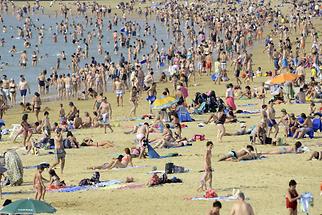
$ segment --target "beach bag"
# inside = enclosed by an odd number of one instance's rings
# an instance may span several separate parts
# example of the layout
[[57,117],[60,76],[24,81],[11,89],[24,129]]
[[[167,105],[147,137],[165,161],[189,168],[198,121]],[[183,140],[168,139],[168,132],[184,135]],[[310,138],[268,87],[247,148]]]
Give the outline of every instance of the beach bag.
[[212,189],[208,189],[205,194],[204,197],[207,198],[214,198],[218,196],[214,190]]
[[173,173],[174,168],[174,164],[172,163],[166,163],[165,166],[165,172],[166,174],[170,174]]

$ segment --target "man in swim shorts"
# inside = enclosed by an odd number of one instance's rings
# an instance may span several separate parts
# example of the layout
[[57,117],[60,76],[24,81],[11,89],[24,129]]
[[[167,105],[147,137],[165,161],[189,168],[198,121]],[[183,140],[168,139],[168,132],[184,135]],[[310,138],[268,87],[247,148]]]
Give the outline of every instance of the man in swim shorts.
[[121,104],[123,108],[123,96],[125,87],[123,82],[119,80],[119,77],[116,77],[113,83],[113,91],[115,92],[117,99],[117,105],[120,106],[120,101],[121,99]]

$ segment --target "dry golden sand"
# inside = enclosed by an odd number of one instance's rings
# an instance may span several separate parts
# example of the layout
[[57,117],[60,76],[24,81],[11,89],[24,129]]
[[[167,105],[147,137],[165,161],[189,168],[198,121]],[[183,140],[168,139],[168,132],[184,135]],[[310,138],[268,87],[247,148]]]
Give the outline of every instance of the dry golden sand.
[[[137,183],[145,184],[150,176],[146,174],[155,166],[161,171],[164,167],[165,163],[170,161],[190,169],[189,173],[175,175],[183,180],[183,184],[169,184],[153,188],[146,187],[141,189],[125,190],[100,190],[70,193],[47,193],[46,200],[59,210],[57,214],[158,214],[206,214],[211,207],[212,202],[202,201],[189,201],[184,198],[204,195],[196,191],[202,173],[197,172],[203,168],[202,156],[205,150],[205,142],[195,142],[191,147],[157,150],[161,154],[172,152],[178,152],[184,156],[158,160],[142,160],[134,159],[134,165],[145,165],[149,167],[138,169],[114,170],[101,172],[101,180],[118,179],[123,180],[128,176],[132,176]],[[215,170],[213,182],[213,187],[219,195],[225,195],[231,193],[233,188],[237,188],[244,192],[253,206],[257,215],[278,215],[287,214],[285,207],[285,193],[290,179],[297,179],[299,192],[312,192],[315,198],[315,204],[310,214],[317,215],[322,212],[321,198],[319,194],[319,186],[321,179],[321,161],[306,161],[310,154],[272,156],[265,160],[248,162],[215,162],[219,157],[232,149],[238,150],[248,144],[248,136],[234,137],[224,137],[224,143],[216,143],[216,125],[208,125],[202,129],[197,127],[198,122],[187,123],[188,128],[183,129],[183,135],[189,138],[198,133],[206,134],[207,139],[214,141],[213,160],[213,166]],[[105,135],[102,129],[94,129],[78,130],[73,132],[79,141],[86,137],[90,137],[96,140],[109,140],[115,142],[115,147],[109,149],[91,148],[84,148],[67,150],[65,174],[61,177],[68,184],[76,184],[83,178],[90,177],[93,172],[85,169],[92,165],[101,164],[110,160],[114,154],[122,152],[124,148],[133,146],[134,135],[123,135],[123,129],[138,122],[130,122],[124,121],[113,124],[119,124],[114,133]],[[199,86],[189,88],[191,96],[197,91],[204,92],[214,88],[219,96],[223,96],[225,91],[225,85],[216,86],[204,75],[198,82]],[[111,94],[107,94],[113,108],[113,120],[121,119],[129,114],[128,92],[125,97],[125,106],[121,108],[116,107],[115,97]],[[253,50],[255,67],[261,66],[264,71],[272,68],[266,55],[262,53],[263,48],[260,44]],[[32,180],[36,170],[25,170],[24,185],[20,187],[4,187],[2,191],[32,191]],[[50,163],[54,163],[54,155],[33,156],[25,154],[22,159],[25,166],[38,164],[45,161]],[[278,116],[280,116],[280,109],[285,108],[290,112],[299,113],[308,111],[308,105],[282,105],[276,106]],[[18,107],[7,112],[5,119],[8,124],[20,122],[21,111]],[[301,141],[312,150],[322,150],[315,145],[321,142],[321,133],[316,133],[316,138]],[[58,119],[58,108],[60,101],[43,104],[51,108],[50,117],[52,122]],[[75,101],[77,107],[81,110],[81,115],[86,111],[92,111],[93,101],[80,102]],[[8,140],[1,143],[0,151],[14,147],[22,147],[18,144],[13,144]],[[32,198],[34,193],[3,196],[14,200],[22,198]],[[259,109],[259,105],[256,99],[245,101],[238,100],[236,104],[257,103],[257,106],[243,108],[249,110]],[[244,119],[248,126],[255,125],[259,120],[259,115],[251,115],[250,119]],[[233,202],[223,202],[222,214],[229,214]],[[148,105],[144,98],[145,94],[140,103],[139,114],[147,112]],[[239,128],[239,124],[226,124],[227,132],[233,132]],[[269,146],[257,146],[258,151],[269,151],[275,147]],[[209,115],[193,116],[198,120],[205,120]],[[267,78],[257,78],[254,85],[258,85]],[[159,85],[159,92],[165,87],[170,85]],[[293,144],[295,140],[287,139],[287,143]],[[35,117],[31,114],[30,121],[34,121]],[[63,101],[65,105],[67,110],[67,101]],[[43,175],[48,178],[47,171]]]

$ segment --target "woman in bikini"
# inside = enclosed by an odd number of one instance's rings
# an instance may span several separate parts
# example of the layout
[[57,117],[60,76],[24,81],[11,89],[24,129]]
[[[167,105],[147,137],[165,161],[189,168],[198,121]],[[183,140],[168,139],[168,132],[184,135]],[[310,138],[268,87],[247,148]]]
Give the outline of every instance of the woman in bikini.
[[35,113],[37,121],[39,121],[39,115],[41,108],[41,101],[40,94],[37,92],[35,92],[33,99],[32,97],[32,102],[33,110]]
[[125,155],[120,155],[116,158],[114,159],[109,163],[104,163],[104,164],[100,166],[96,166],[88,168],[89,169],[95,170],[96,169],[106,169],[121,168],[125,168],[129,166],[133,167],[132,159],[130,150],[129,148],[125,148]]
[[139,92],[135,86],[133,86],[130,92],[130,101],[132,105],[133,105],[129,115],[132,116],[133,113],[133,116],[136,116],[136,110],[138,106]]
[[257,157],[253,152],[254,152],[254,147],[250,145],[247,145],[246,148],[242,148],[241,150],[237,151],[232,150],[226,155],[218,160],[219,162],[222,161],[233,161],[248,160],[253,159]]

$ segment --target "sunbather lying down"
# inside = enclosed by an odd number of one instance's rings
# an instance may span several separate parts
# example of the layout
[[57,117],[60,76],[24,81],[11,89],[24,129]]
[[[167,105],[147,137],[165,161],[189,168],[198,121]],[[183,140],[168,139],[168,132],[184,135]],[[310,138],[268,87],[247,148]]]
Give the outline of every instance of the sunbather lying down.
[[242,148],[241,150],[237,151],[232,150],[226,155],[218,160],[219,162],[222,161],[236,161],[249,160],[253,160],[258,159],[262,156],[259,154],[258,154],[254,151],[254,147],[250,145],[247,145],[246,148]]
[[89,169],[95,170],[102,169],[106,169],[121,168],[125,168],[129,165],[131,165],[133,168],[132,158],[130,153],[131,153],[129,148],[125,148],[125,155],[120,155],[116,158],[113,158],[111,162],[105,163],[103,165],[90,167],[86,168]]
[[314,151],[311,155],[309,159],[307,160],[309,161],[314,159],[319,160],[321,161],[322,159],[322,151]]
[[94,141],[92,139],[86,138],[82,141],[81,146],[85,147],[83,146],[91,146],[98,147],[107,148],[114,147],[114,146],[113,142],[105,140],[106,141],[97,141],[95,144]]
[[284,154],[292,154],[292,153],[296,154],[303,153],[305,151],[303,146],[301,142],[297,141],[294,145],[295,146],[287,146],[279,147],[268,152],[264,152],[261,154],[265,155],[269,155]]

